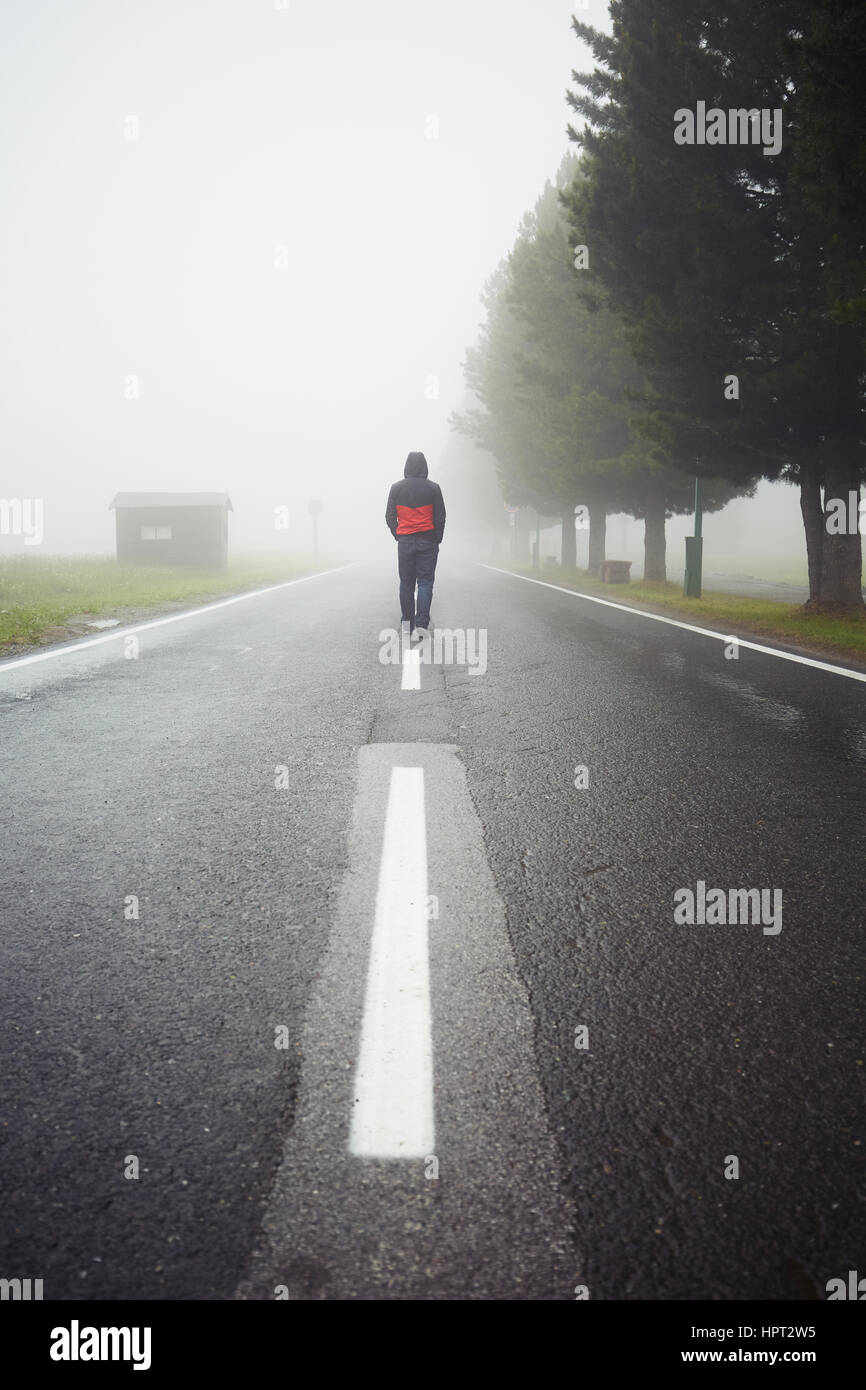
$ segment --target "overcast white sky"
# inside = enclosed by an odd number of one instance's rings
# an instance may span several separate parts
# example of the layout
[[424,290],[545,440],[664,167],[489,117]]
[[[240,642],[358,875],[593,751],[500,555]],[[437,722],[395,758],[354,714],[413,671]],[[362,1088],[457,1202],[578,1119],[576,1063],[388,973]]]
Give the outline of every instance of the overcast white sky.
[[[0,246],[3,495],[45,497],[47,550],[111,549],[114,521],[106,509],[115,490],[227,490],[232,496],[234,537],[250,540],[268,528],[277,502],[299,511],[313,495],[362,525],[382,526],[383,490],[400,472],[409,449],[424,449],[433,469],[463,390],[461,362],[481,318],[480,290],[567,148],[565,89],[589,57],[570,31],[571,6],[563,0],[372,0],[276,0],[18,0],[3,7],[0,124],[5,187]],[[581,16],[606,22],[606,8],[592,0]],[[439,121],[438,139],[427,139],[431,115]],[[134,375],[141,395],[126,399]]]

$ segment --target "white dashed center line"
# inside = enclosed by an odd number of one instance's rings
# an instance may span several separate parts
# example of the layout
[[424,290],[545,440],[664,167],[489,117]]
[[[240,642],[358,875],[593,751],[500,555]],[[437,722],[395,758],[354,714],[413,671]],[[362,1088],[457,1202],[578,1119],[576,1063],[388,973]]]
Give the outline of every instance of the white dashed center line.
[[410,1159],[431,1155],[434,1143],[432,1051],[427,912],[427,857],[423,767],[394,767],[391,773],[357,1070],[349,1148],[357,1156]]
[[403,653],[401,690],[420,690],[420,652],[418,648],[410,649],[406,648]]
[[285,1284],[292,1299],[569,1299],[578,1278],[573,1201],[562,1191],[557,1146],[549,1128],[535,1049],[535,1017],[514,957],[505,908],[487,857],[484,833],[457,747],[411,742],[360,746],[346,866],[335,901],[327,948],[311,995],[299,1048],[302,1064],[294,1121],[285,1137],[282,1162],[262,1220],[261,1236],[237,1290],[238,1298],[273,1300],[275,1287]]

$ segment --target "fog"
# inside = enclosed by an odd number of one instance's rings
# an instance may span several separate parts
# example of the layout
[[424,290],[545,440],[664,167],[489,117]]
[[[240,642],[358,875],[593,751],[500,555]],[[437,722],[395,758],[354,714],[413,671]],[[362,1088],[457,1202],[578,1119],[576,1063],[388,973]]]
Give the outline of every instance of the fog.
[[[44,553],[113,552],[114,522],[108,505],[116,491],[227,491],[231,498],[230,545],[234,551],[309,543],[308,501],[321,499],[324,550],[352,554],[391,544],[382,521],[386,491],[410,450],[422,449],[445,490],[450,536],[472,545],[473,513],[494,533],[507,527],[489,459],[454,441],[447,417],[466,402],[461,362],[482,318],[480,291],[568,146],[565,95],[572,69],[590,61],[570,30],[571,7],[560,0],[445,0],[437,6],[285,0],[164,0],[144,6],[117,0],[49,1],[4,7],[0,104],[6,195],[0,233],[3,495],[44,499]],[[761,512],[760,534],[799,555],[802,545],[795,495],[775,488],[784,499]],[[750,504],[736,504],[722,549],[731,549]],[[602,5],[575,5],[582,18],[606,23]],[[289,508],[289,534],[274,531],[275,507]],[[1,535],[0,552],[21,551],[22,536]],[[708,537],[727,525],[726,515],[707,520]],[[640,528],[632,522],[629,545],[639,550]]]
[[[436,6],[315,0],[128,3],[118,0],[7,4],[3,21],[2,132],[6,195],[0,238],[5,329],[2,340],[4,495],[45,498],[45,552],[112,551],[111,499],[117,490],[226,490],[231,497],[230,541],[234,548],[274,544],[274,507],[288,505],[295,536],[308,537],[307,501],[323,501],[322,538],[357,550],[388,537],[383,524],[385,493],[412,448],[426,452],[433,472],[449,436],[447,418],[464,394],[461,361],[481,317],[480,289],[567,146],[564,92],[580,49],[569,29],[570,8],[559,0],[446,0]],[[4,536],[3,551],[21,549],[20,537]]]
[[[784,573],[789,582],[807,583],[807,562],[798,488],[787,484],[763,482],[758,483],[753,497],[735,499],[719,513],[703,513],[704,564],[708,573],[751,575],[757,556],[762,560],[762,569]],[[608,558],[632,558],[634,575],[641,575],[643,559],[643,523],[628,517],[610,516],[607,523]],[[669,579],[680,577],[685,565],[685,536],[694,534],[694,517],[690,515],[670,517],[667,524],[667,566]],[[547,554],[556,552],[559,529],[548,534]],[[578,540],[578,563],[586,563],[581,558],[580,534]]]

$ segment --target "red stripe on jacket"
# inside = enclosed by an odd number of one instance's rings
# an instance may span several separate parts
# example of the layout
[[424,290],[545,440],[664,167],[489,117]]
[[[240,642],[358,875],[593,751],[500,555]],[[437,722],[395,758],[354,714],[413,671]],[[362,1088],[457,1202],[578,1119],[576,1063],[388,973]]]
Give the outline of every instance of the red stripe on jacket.
[[398,504],[396,509],[398,521],[396,535],[401,536],[432,530],[434,526],[433,515],[433,507],[432,503],[417,508],[413,508]]

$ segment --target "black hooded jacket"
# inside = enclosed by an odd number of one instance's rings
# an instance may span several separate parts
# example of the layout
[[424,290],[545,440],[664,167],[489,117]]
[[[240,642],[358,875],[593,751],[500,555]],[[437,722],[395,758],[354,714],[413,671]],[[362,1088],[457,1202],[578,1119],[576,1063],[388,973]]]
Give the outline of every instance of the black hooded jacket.
[[430,534],[437,544],[442,543],[446,516],[445,505],[439,485],[428,479],[428,465],[423,453],[413,452],[408,455],[404,470],[404,478],[393,485],[389,493],[385,517],[386,523],[396,539],[418,533]]

